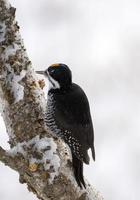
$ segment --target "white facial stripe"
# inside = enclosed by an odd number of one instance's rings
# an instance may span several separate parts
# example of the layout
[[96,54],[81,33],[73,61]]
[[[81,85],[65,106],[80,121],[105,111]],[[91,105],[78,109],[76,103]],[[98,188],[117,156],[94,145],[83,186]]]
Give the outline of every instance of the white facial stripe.
[[58,81],[54,80],[49,74],[48,72],[48,74],[49,87],[49,91],[51,89],[59,89],[60,87],[60,83],[59,85]]

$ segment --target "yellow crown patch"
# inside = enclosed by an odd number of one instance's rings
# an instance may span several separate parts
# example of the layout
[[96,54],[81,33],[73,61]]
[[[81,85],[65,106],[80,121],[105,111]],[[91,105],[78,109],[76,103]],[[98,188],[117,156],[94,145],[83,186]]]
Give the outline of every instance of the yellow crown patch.
[[51,67],[59,67],[61,65],[58,63],[54,64],[52,64]]

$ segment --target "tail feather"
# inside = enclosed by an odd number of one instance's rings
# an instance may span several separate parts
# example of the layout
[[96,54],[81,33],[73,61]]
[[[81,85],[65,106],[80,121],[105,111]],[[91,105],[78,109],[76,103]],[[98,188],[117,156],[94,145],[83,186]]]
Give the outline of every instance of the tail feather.
[[84,162],[80,161],[80,178],[81,182],[83,185],[86,190],[86,186],[83,175],[83,163]]
[[72,153],[72,161],[73,165],[74,175],[78,185],[79,185],[80,188],[83,188],[83,185],[85,189],[86,187],[86,186],[83,175],[83,162],[80,160]]
[[95,151],[94,147],[95,146],[91,147],[92,155],[94,162],[95,160]]

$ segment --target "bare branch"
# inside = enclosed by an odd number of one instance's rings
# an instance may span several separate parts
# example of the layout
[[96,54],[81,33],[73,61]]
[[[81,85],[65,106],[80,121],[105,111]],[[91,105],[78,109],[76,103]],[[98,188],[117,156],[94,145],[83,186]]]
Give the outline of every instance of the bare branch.
[[90,186],[85,190],[81,190],[73,177],[73,172],[71,168],[71,159],[68,148],[62,141],[54,138],[47,130],[44,121],[44,116],[46,105],[42,87],[38,81],[27,55],[19,31],[19,27],[15,19],[15,8],[11,7],[7,0],[0,0],[0,95],[2,99],[2,104],[3,108],[2,115],[4,119],[9,137],[9,142],[11,150],[7,152],[0,147],[0,161],[7,165],[18,172],[20,176],[20,183],[27,183],[29,190],[36,194],[39,199],[46,200],[50,199],[55,200],[102,200],[102,198],[97,191]]

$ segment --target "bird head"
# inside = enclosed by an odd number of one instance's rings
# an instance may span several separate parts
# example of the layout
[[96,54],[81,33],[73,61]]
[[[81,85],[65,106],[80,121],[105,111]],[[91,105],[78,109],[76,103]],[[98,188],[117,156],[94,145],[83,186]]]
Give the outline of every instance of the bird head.
[[36,71],[36,73],[44,75],[48,80],[49,82],[49,90],[52,89],[62,89],[66,90],[67,89],[71,86],[72,82],[72,75],[70,70],[68,66],[64,64],[58,63],[59,64],[54,64],[50,66],[44,71]]

